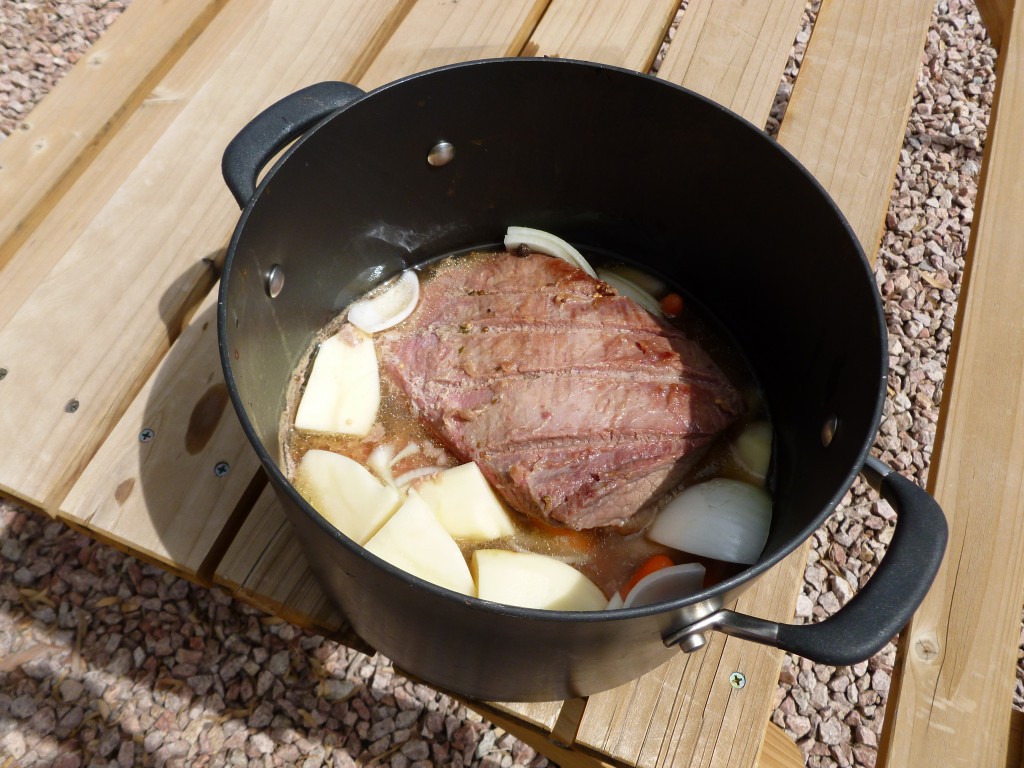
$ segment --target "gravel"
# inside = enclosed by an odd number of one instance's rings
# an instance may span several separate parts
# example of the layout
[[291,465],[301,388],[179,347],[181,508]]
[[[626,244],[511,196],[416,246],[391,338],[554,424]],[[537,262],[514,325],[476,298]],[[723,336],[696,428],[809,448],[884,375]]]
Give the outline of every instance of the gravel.
[[[435,765],[507,767],[548,765],[544,757],[440,693],[400,677],[383,657],[369,658],[243,605],[219,590],[193,585],[6,501],[0,503],[0,764],[29,766],[380,765],[407,768]],[[936,6],[875,271],[889,327],[890,391],[876,448],[882,459],[919,483],[925,483],[938,414],[993,91],[993,52],[973,3],[944,0]],[[895,656],[892,644],[876,657],[851,667],[832,668],[786,655],[771,719],[795,738],[809,766],[874,766]],[[127,2],[6,2],[0,3],[0,140],[15,129],[32,107],[117,17]],[[892,536],[894,514],[858,481],[828,523],[814,535],[795,621],[819,621],[838,610],[870,575]],[[784,110],[818,4],[810,3],[766,129],[773,133]],[[1019,672],[1013,705],[1022,709],[1024,689]]]

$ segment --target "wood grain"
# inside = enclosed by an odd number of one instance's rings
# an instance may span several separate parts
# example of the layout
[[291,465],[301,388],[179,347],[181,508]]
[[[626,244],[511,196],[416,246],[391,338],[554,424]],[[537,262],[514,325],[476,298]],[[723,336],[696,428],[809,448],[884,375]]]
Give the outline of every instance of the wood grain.
[[805,3],[801,0],[694,0],[688,5],[658,73],[660,77],[693,90],[731,109],[759,127],[764,127],[780,83],[787,59],[797,33]]
[[508,0],[504,2],[454,1],[421,0],[411,8],[386,45],[375,58],[359,82],[360,87],[371,89],[407,75],[444,65],[478,59],[516,55],[532,32],[547,5],[547,0]]
[[1024,132],[1024,14],[1018,6],[1006,31],[998,64],[996,100],[984,155],[972,238],[966,258],[966,267],[937,440],[929,472],[929,487],[949,519],[950,539],[945,560],[932,589],[902,638],[900,667],[888,703],[883,751],[885,766],[1009,766],[1011,751],[1020,750],[1019,735],[1011,736],[1011,709],[1024,589],[1024,383],[1024,315],[1020,313],[1019,287],[1024,279],[1024,185],[1024,157],[1019,150],[1019,138]]
[[[29,289],[24,284],[0,286],[0,307],[9,290],[31,291],[0,331],[0,347],[4,352],[6,406],[0,414],[0,489],[45,509],[53,510],[143,384],[194,307],[198,288],[207,280],[204,259],[217,261],[239,214],[218,173],[224,147],[242,125],[272,101],[313,81],[330,78],[359,79],[394,17],[405,12],[399,0],[368,6],[358,1],[305,3],[300,15],[288,1],[236,2],[226,4],[159,85],[177,104],[173,121],[157,136],[137,137],[151,127],[138,110],[89,167],[115,187],[97,187],[94,175],[84,173],[46,220],[46,227],[21,248],[14,261],[41,259],[54,265]],[[94,195],[105,201],[97,211],[87,201]],[[73,400],[80,404],[72,414],[64,409]],[[72,235],[58,218],[66,213]],[[81,226],[81,208],[92,217]]]
[[648,71],[679,5],[677,0],[553,0],[523,51],[523,55],[533,55],[563,57],[594,61],[640,71]]
[[20,128],[0,144],[0,268],[5,264],[62,195],[133,112],[226,0],[181,0],[172,4],[158,0],[136,0],[78,63],[30,113]]
[[876,0],[852,3],[825,0],[822,4],[780,131],[779,140],[827,189],[845,215],[872,263],[877,251],[921,60],[921,55],[934,4],[931,0]]
[[[232,513],[259,467],[231,406],[218,357],[216,333],[216,292],[211,292],[194,320],[170,350],[100,448],[59,508],[59,515],[109,540],[125,543],[148,558],[174,567],[195,579],[211,549],[227,527]],[[219,477],[215,470],[218,465],[227,465],[227,473]],[[150,430],[150,440],[139,439],[143,430]]]
[[1001,50],[1005,31],[1008,27],[1016,0],[974,0],[993,45],[997,50]]

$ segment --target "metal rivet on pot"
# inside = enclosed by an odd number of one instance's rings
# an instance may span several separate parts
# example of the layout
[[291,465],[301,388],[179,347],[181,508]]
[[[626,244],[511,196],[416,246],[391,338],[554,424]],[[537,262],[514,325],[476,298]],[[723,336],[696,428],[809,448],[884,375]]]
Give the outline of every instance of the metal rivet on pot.
[[839,419],[834,415],[830,415],[825,421],[822,428],[821,437],[822,443],[824,447],[828,447],[833,440],[839,427]]
[[153,430],[149,428],[144,428],[139,434],[139,441],[144,443],[152,440],[155,434]]
[[267,293],[270,298],[277,298],[283,289],[285,277],[282,266],[275,264],[270,267],[267,274],[266,281],[266,287]]
[[678,641],[678,646],[683,652],[690,653],[700,649],[708,643],[708,639],[706,633],[699,632],[691,634],[685,636]]
[[733,688],[738,690],[743,688],[746,683],[745,675],[741,672],[737,671],[730,674],[729,679],[730,684]]
[[75,413],[79,409],[80,405],[79,401],[76,399],[71,399],[65,404],[64,410],[68,413]]
[[228,473],[230,469],[230,465],[226,462],[221,461],[217,463],[214,468],[214,474],[218,477],[225,477]]
[[432,166],[438,167],[443,166],[452,161],[455,155],[455,149],[453,145],[446,141],[442,141],[433,146],[427,155],[427,162]]

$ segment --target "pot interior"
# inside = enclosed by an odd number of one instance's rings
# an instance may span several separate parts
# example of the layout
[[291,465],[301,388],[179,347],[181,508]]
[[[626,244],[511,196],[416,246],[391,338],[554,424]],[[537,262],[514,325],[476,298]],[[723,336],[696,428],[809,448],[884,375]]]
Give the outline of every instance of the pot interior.
[[[551,231],[582,248],[617,254],[667,278],[702,306],[736,340],[759,380],[775,427],[773,524],[762,559],[751,571],[760,571],[782,558],[821,524],[853,480],[875,435],[884,393],[886,356],[883,321],[874,280],[851,230],[819,185],[764,133],[707,100],[659,80],[608,67],[561,60],[512,59],[455,66],[411,77],[373,92],[346,107],[301,139],[267,176],[240,223],[225,266],[221,331],[228,374],[249,433],[271,460],[279,456],[278,433],[288,382],[312,335],[347,304],[378,281],[444,254],[499,242],[509,224]],[[442,139],[455,146],[454,160],[438,168],[427,163],[428,151]],[[272,264],[284,269],[285,289],[273,300],[263,283]]]

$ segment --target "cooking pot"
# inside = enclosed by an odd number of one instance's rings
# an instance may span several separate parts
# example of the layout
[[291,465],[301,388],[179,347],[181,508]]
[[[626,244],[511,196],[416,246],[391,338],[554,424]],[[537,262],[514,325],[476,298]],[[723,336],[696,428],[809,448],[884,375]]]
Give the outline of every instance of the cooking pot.
[[[812,176],[761,130],[703,97],[658,79],[598,64],[556,59],[505,59],[458,64],[415,75],[366,93],[346,83],[321,83],[290,95],[257,116],[227,147],[222,168],[228,185],[243,210],[225,259],[218,306],[220,352],[231,399],[320,583],[360,636],[406,671],[436,686],[478,699],[550,700],[590,694],[622,684],[665,662],[678,646],[692,653],[716,630],[776,646],[824,663],[849,665],[875,654],[903,627],[931,585],[945,549],[944,513],[925,492],[867,455],[876,435],[886,388],[887,352],[884,318],[870,267],[845,218]],[[498,246],[509,224],[548,230],[588,251],[614,254],[668,279],[719,323],[741,349],[760,382],[774,428],[771,486],[775,505],[770,533],[759,562],[696,595],[645,607],[584,613],[517,608],[465,597],[413,577],[367,552],[327,523],[292,487],[279,465],[279,432],[289,381],[316,333],[352,300],[390,276],[449,253]],[[818,624],[793,626],[735,613],[726,606],[823,524],[861,471],[899,514],[889,551],[871,579],[839,613]],[[291,144],[257,185],[259,172]]]

